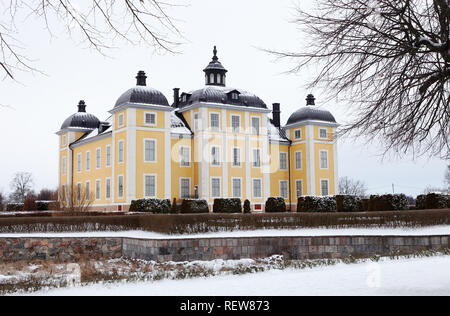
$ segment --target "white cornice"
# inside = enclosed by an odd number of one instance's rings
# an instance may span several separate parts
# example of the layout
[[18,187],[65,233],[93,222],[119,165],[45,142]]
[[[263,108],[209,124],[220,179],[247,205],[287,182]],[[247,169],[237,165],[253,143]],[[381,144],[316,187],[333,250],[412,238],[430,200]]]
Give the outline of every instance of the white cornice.
[[273,112],[269,109],[245,106],[234,105],[217,103],[197,102],[199,103],[194,103],[190,105],[177,110],[181,113],[182,113],[195,109],[202,107],[208,108],[219,109],[231,110],[247,112],[265,113],[269,113]]
[[287,125],[282,128],[285,129],[291,129],[295,128],[309,125],[320,126],[339,127],[340,125],[341,124],[330,122],[328,122],[316,120],[306,120],[304,121],[303,121]]
[[175,109],[170,106],[158,105],[154,104],[150,104],[134,103],[128,102],[119,106],[112,109],[112,110],[108,111],[108,113],[113,114],[120,112],[128,108],[145,109],[149,110],[147,109],[162,111],[170,111],[170,112],[174,110]]

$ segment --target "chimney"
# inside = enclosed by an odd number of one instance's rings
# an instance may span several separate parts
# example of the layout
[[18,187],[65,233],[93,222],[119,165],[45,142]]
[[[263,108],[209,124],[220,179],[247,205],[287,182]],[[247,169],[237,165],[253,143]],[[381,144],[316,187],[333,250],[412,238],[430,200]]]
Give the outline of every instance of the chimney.
[[80,100],[78,106],[78,112],[86,112],[86,105],[84,100]]
[[176,108],[178,108],[179,102],[179,94],[180,88],[175,88],[173,89],[174,93],[174,101],[173,106]]
[[280,125],[280,103],[273,103],[273,123],[279,130],[281,126]]
[[315,104],[315,99],[314,95],[310,94],[309,94],[306,99],[307,103],[306,105],[309,106],[314,106]]
[[146,81],[147,77],[144,71],[139,71],[136,77],[137,81],[136,85],[139,86],[146,86]]

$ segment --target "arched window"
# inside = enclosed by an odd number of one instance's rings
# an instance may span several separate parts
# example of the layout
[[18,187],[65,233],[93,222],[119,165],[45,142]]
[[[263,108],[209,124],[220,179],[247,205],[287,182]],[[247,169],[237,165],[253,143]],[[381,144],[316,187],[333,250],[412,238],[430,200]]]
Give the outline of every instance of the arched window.
[[212,72],[210,75],[210,79],[209,83],[212,84],[214,83],[214,75]]

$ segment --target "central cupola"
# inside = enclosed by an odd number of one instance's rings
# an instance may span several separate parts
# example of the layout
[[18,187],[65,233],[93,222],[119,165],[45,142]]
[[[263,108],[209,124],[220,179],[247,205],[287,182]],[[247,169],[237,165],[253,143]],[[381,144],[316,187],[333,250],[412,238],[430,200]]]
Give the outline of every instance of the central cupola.
[[213,55],[214,53],[212,60],[208,65],[203,71],[205,72],[205,85],[220,86],[225,86],[226,84],[226,75],[227,71],[219,61],[217,55],[217,50],[216,46],[214,46]]

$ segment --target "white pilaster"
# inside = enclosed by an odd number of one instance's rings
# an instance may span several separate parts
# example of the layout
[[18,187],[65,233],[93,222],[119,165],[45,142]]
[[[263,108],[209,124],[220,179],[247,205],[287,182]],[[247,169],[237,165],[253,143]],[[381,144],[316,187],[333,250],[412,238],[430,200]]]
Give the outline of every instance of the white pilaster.
[[315,159],[314,136],[314,127],[311,125],[306,125],[306,133],[307,141],[306,139],[307,170],[307,195],[316,195],[315,188]]
[[222,109],[221,115],[222,119],[222,130],[223,134],[222,149],[222,166],[223,172],[222,176],[223,182],[223,191],[222,189],[223,198],[228,198],[228,184],[229,180],[228,173],[228,161],[227,154],[228,156],[227,133],[227,123],[226,110]]
[[245,160],[246,190],[245,195],[247,200],[251,201],[252,197],[251,190],[251,174],[250,151],[250,136],[251,130],[250,123],[249,112],[245,112]]
[[334,177],[335,193],[336,195],[339,194],[339,184],[338,186],[339,181],[338,174],[338,154],[337,141],[338,141],[336,137],[336,128],[333,128],[333,141],[334,139],[333,147],[333,151],[334,157],[333,161],[334,165],[333,164],[334,172]]
[[136,199],[136,108],[127,108],[127,120],[126,135],[127,139],[126,164],[126,183],[127,187],[126,194],[126,199],[127,203],[131,203],[132,200]]
[[264,196],[264,202],[270,197],[270,163],[269,144],[267,124],[268,122],[267,114],[263,114],[262,117],[262,159],[263,174]]
[[[171,199],[171,185],[172,181],[171,166],[171,139],[170,130],[171,122],[170,117],[171,113],[167,111],[165,114],[165,123],[164,127],[165,129],[164,136],[165,134],[164,155],[164,175],[165,173],[164,180],[164,199]],[[178,179],[174,179],[174,181],[178,182]]]

